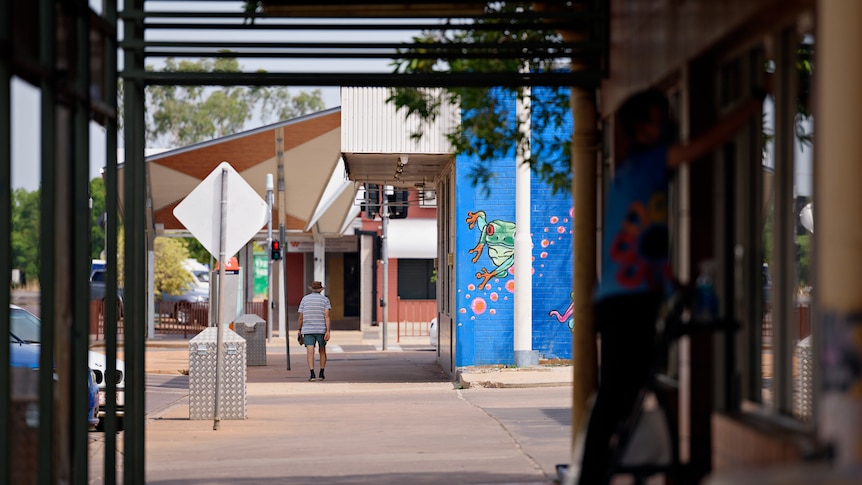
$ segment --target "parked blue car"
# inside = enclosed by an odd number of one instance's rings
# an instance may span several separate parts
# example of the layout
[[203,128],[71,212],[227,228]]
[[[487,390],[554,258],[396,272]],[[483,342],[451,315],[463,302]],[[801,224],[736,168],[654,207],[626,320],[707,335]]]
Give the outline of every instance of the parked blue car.
[[39,360],[40,350],[39,346],[27,343],[13,334],[10,334],[10,366],[13,367],[34,369],[35,371],[39,366]]
[[[40,345],[28,343],[14,334],[10,332],[10,367],[29,369],[37,371],[39,368]],[[88,367],[87,377],[88,401],[87,421],[89,429],[94,430],[100,422],[98,414],[99,410],[98,394],[99,390],[96,380],[95,372]]]

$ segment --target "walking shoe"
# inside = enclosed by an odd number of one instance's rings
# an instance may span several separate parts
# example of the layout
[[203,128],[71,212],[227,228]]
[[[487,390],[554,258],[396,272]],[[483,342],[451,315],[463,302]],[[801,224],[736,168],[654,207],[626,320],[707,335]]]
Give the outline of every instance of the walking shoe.
[[315,373],[313,370],[311,371],[310,372],[310,376],[308,380],[310,381],[314,381],[316,380]]
[[319,380],[323,381],[324,379],[325,381],[324,370],[325,369],[321,369],[320,372],[319,376]]

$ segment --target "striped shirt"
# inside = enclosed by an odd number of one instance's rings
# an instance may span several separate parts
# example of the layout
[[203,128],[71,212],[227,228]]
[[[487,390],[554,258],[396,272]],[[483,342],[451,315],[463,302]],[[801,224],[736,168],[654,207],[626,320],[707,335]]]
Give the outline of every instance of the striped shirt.
[[318,292],[312,292],[302,298],[298,311],[303,316],[301,334],[326,334],[326,328],[325,311],[332,309],[329,298]]

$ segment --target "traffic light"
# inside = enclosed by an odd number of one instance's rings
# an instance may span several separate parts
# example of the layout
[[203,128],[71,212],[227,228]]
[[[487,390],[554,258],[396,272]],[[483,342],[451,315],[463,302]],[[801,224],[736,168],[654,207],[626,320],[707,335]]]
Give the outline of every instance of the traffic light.
[[408,200],[409,192],[406,190],[395,190],[392,194],[387,196],[389,205],[388,204],[389,216],[392,219],[402,219],[407,217],[408,207]]
[[373,251],[373,256],[375,260],[382,260],[383,250],[383,238],[379,236],[375,236],[374,246]]
[[281,248],[280,241],[276,240],[273,240],[271,244],[271,259],[276,261],[281,259]]
[[365,184],[365,196],[362,204],[365,210],[367,219],[374,219],[380,211],[380,204],[381,186],[376,184]]

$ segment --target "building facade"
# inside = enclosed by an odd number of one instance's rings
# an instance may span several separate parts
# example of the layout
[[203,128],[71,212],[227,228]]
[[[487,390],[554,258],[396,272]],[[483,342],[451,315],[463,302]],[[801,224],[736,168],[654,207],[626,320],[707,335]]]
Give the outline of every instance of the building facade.
[[[455,367],[479,365],[515,365],[515,277],[515,236],[519,222],[516,215],[516,183],[517,163],[514,146],[508,156],[490,163],[493,175],[486,184],[475,183],[471,178],[477,167],[486,163],[474,157],[459,156],[455,162],[454,173],[456,191],[453,230],[456,235],[455,265],[457,269],[453,321],[455,341]],[[572,257],[572,208],[570,194],[565,190],[554,193],[552,186],[534,172],[530,177],[529,220],[523,224],[530,230],[531,254],[530,349],[537,352],[539,360],[569,360],[572,352],[571,329],[574,324],[571,307]],[[536,142],[540,137],[550,138],[571,132],[570,121],[553,132],[531,132],[532,147],[545,146]],[[515,122],[516,103],[514,94],[504,98],[510,124]],[[562,154],[562,147],[556,146],[534,156],[557,160]],[[542,90],[534,90],[531,101],[537,105],[542,103]]]

